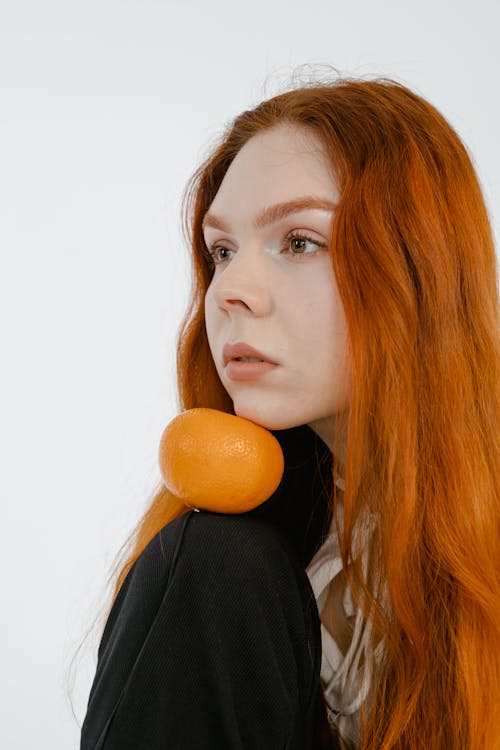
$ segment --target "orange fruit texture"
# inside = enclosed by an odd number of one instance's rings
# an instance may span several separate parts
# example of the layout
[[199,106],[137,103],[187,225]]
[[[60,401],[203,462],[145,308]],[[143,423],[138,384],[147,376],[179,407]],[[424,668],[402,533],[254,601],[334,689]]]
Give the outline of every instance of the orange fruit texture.
[[167,488],[187,506],[222,513],[242,513],[257,507],[270,497],[279,485],[284,471],[284,457],[279,441],[265,428],[247,419],[210,408],[194,408],[181,413],[170,422],[162,433],[159,450],[159,462],[162,478]]

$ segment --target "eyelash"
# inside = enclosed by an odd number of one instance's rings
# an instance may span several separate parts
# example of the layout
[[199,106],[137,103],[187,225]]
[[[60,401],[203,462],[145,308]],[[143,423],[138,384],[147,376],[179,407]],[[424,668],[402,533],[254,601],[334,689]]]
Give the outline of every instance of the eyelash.
[[[327,247],[326,243],[321,243],[304,233],[291,232],[282,239],[282,248],[290,243],[291,241],[296,240],[308,242],[315,245],[319,248],[323,248]],[[219,265],[228,259],[226,258],[218,262],[214,260],[215,253],[220,249],[232,251],[221,245],[215,245],[205,251],[208,257],[209,262],[212,267]],[[306,256],[314,255],[321,250],[318,249],[310,253],[292,253],[292,256],[300,258],[305,255]]]

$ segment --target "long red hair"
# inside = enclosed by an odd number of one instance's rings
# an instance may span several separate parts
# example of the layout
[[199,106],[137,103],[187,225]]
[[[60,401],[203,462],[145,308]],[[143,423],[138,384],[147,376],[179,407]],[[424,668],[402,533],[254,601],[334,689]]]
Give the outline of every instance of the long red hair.
[[[178,338],[177,369],[180,408],[210,407],[233,413],[233,405],[216,372],[205,333],[204,296],[212,276],[200,226],[233,158],[253,135],[284,122],[307,128],[322,141],[341,191],[331,242],[331,259],[348,326],[352,371],[345,454],[344,534],[340,536],[344,566],[356,599],[373,620],[371,648],[382,638],[385,654],[374,680],[370,709],[363,717],[362,749],[425,748],[432,750],[482,750],[500,747],[500,693],[499,510],[500,360],[498,274],[490,221],[470,155],[452,127],[431,104],[396,81],[339,79],[332,82],[307,84],[281,93],[240,114],[225,130],[216,146],[188,183],[183,198],[183,229],[192,252],[193,288]],[[132,565],[153,536],[179,513],[177,504],[160,481],[147,511],[123,547],[115,579],[113,600]],[[378,605],[377,593],[363,578],[356,535],[357,523],[367,508],[378,516],[376,578],[389,591],[390,611]]]

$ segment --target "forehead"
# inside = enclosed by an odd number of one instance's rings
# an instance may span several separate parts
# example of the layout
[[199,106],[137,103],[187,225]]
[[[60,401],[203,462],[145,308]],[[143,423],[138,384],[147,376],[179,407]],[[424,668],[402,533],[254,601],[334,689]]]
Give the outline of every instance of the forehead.
[[210,213],[229,213],[243,214],[250,209],[254,212],[270,203],[290,201],[307,194],[311,194],[335,202],[338,197],[337,187],[327,155],[319,138],[309,128],[286,124],[280,124],[251,138],[237,154],[227,171],[209,209]]

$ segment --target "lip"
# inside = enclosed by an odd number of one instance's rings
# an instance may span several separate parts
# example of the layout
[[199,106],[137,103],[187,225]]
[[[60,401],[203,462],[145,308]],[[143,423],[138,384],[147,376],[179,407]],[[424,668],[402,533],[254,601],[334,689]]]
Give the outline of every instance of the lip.
[[225,369],[226,377],[234,381],[252,381],[257,380],[265,376],[265,375],[278,367],[279,365],[265,361],[248,363],[234,360],[230,360]]
[[236,359],[238,357],[253,357],[261,359],[263,362],[275,365],[279,364],[268,357],[268,356],[252,347],[248,344],[244,342],[237,342],[231,343],[227,342],[224,346],[222,354],[223,356],[224,367],[232,360]]

